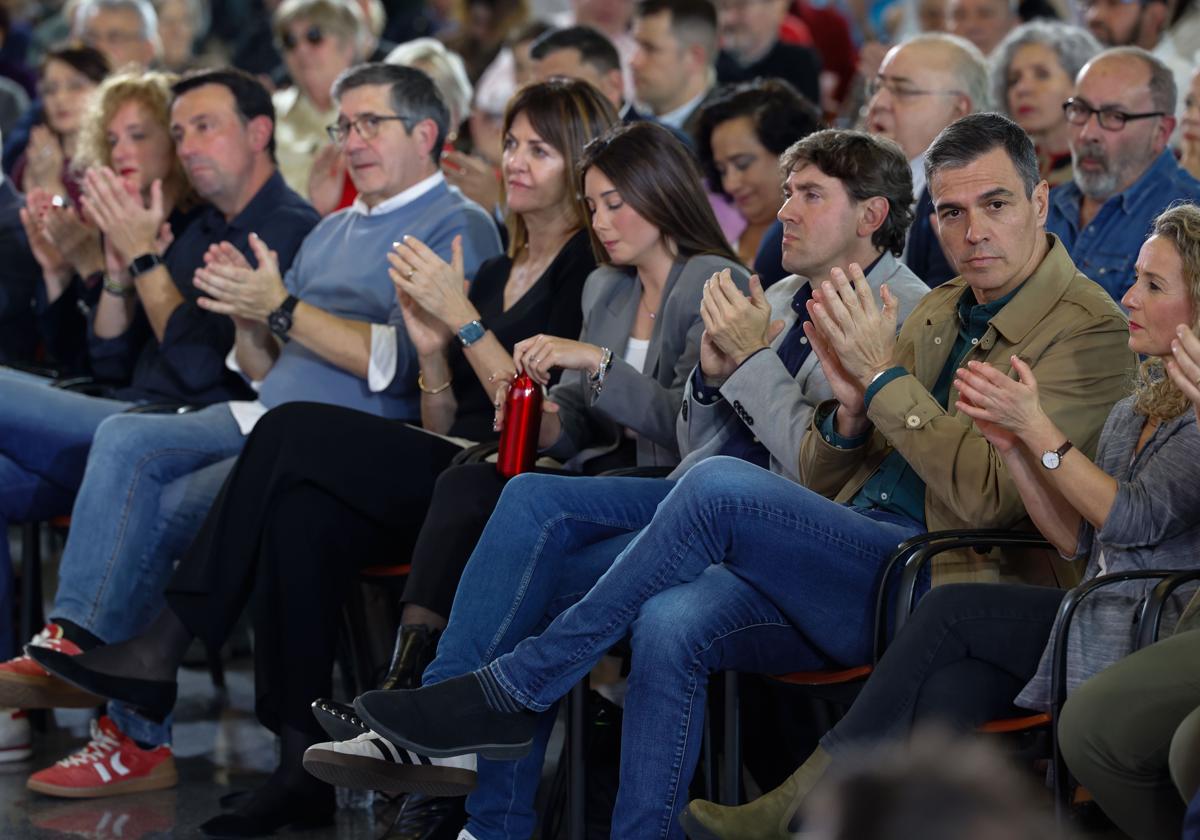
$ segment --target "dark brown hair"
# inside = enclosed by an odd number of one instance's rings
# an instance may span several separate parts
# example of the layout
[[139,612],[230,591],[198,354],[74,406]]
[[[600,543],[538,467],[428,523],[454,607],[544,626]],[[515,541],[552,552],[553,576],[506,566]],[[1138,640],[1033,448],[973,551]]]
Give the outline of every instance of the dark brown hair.
[[860,202],[879,195],[888,201],[888,214],[884,222],[872,234],[872,244],[879,249],[890,251],[897,257],[902,254],[908,230],[913,220],[913,184],[911,170],[902,150],[894,141],[860,131],[840,129],[828,129],[813,133],[789,147],[780,158],[780,165],[785,176],[807,165],[812,165],[825,175],[838,180],[853,201]]
[[[579,183],[581,192],[586,171],[594,166],[611,181],[623,200],[641,216],[657,228],[677,254],[686,258],[703,254],[720,256],[736,264],[742,262],[729,246],[704,192],[700,172],[690,151],[664,127],[648,120],[618,127],[588,144],[579,165]],[[593,230],[591,237],[595,254],[599,263],[611,264],[611,260]]]
[[92,47],[78,44],[68,44],[55,47],[46,52],[39,66],[39,77],[44,75],[50,62],[57,61],[67,65],[96,84],[102,82],[109,73],[111,69],[108,61],[100,51]]
[[[524,114],[535,132],[564,158],[565,177],[571,179],[577,170],[583,149],[591,141],[618,123],[618,117],[611,103],[591,85],[583,81],[557,78],[543,82],[527,84],[517,91],[508,102],[502,131],[506,137],[517,115]],[[515,258],[528,241],[528,232],[524,220],[517,214],[510,213],[506,220],[509,236],[509,256]],[[568,182],[575,227],[586,225],[589,215],[580,190],[574,190],[574,180]]]

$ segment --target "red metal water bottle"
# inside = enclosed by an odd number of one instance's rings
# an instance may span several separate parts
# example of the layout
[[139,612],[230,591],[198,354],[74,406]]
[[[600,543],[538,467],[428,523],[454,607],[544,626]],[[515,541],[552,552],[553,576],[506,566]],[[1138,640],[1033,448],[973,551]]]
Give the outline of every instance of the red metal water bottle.
[[507,478],[532,470],[537,459],[538,441],[542,411],[542,388],[526,373],[520,373],[512,383],[506,397],[504,417],[498,451],[497,470],[501,475]]

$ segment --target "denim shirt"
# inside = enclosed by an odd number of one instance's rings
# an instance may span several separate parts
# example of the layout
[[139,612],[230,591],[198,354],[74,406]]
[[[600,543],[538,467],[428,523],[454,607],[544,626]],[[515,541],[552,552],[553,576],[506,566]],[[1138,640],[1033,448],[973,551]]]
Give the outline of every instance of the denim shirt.
[[1080,209],[1082,194],[1074,180],[1050,191],[1050,207],[1045,230],[1059,236],[1079,270],[1104,288],[1117,303],[1134,282],[1134,263],[1155,217],[1167,207],[1177,201],[1200,202],[1200,183],[1177,163],[1171,151],[1166,149],[1132,186],[1106,201],[1086,228],[1079,230]]

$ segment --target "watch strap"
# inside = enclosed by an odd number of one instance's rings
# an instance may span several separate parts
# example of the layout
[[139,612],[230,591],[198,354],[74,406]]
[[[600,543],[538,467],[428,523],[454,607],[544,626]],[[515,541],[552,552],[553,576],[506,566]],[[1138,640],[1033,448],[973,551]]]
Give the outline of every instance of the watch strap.
[[486,332],[486,329],[480,320],[476,319],[467,323],[458,329],[456,334],[461,344],[464,348],[470,346],[483,337]]
[[149,252],[136,257],[129,263],[128,272],[133,279],[151,270],[164,262],[157,253]]

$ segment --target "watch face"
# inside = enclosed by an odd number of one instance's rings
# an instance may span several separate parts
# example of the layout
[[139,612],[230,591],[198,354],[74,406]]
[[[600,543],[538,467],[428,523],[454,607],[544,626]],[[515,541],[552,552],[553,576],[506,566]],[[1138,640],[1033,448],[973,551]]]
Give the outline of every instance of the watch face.
[[1055,451],[1047,451],[1042,454],[1041,459],[1042,463],[1045,468],[1053,470],[1059,467],[1061,460],[1060,455]]
[[272,333],[281,338],[286,336],[292,325],[292,318],[291,313],[283,310],[275,310],[268,315],[267,322],[268,327]]

